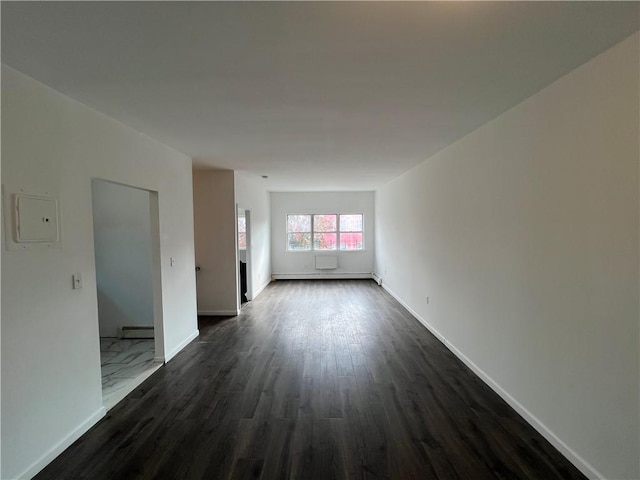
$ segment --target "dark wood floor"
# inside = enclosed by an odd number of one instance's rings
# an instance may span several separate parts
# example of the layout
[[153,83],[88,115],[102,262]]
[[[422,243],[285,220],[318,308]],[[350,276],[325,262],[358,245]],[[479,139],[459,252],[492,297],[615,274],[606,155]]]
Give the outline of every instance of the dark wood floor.
[[251,478],[274,479],[388,478],[401,479],[563,479],[584,478],[580,473],[379,286],[371,281],[278,281],[245,307],[240,316],[221,321],[201,319],[201,336],[118,405],[108,415],[35,478],[40,479],[202,479]]

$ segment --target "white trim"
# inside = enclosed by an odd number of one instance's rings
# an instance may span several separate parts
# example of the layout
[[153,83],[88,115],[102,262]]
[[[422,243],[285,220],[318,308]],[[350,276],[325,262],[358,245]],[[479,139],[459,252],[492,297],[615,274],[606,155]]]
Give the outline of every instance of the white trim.
[[198,310],[197,314],[203,316],[235,316],[239,315],[240,311],[237,309],[235,310]]
[[192,341],[199,336],[199,330],[195,330],[195,331],[179,344],[170,352],[165,356],[165,363],[168,362],[183,349]]
[[477,375],[496,393],[504,400],[533,427],[585,475],[591,479],[595,480],[606,478],[597,469],[574,451],[558,437],[540,420],[518,401],[514,398],[486,373],[452,344],[441,334],[416,312],[411,308],[397,295],[383,283],[382,287],[406,309],[426,328],[435,336],[455,355]]
[[372,279],[372,273],[324,273],[296,273],[276,274],[272,274],[272,278],[275,280],[286,280],[309,279]]
[[251,300],[255,299],[260,293],[262,293],[265,288],[271,283],[271,279],[269,278],[266,283],[265,283],[259,288],[255,291],[253,293]]
[[102,405],[100,408],[74,429],[65,437],[47,452],[32,464],[21,474],[16,477],[19,479],[31,479],[36,475],[50,463],[59,455],[70,446],[93,426],[106,415],[106,409]]
[[378,274],[372,273],[371,274],[371,278],[380,286],[382,286],[382,278],[377,275]]

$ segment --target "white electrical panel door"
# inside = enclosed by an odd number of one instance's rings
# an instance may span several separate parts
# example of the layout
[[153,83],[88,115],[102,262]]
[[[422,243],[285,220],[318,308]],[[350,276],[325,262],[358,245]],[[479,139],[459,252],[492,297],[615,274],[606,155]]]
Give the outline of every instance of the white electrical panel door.
[[15,201],[15,241],[21,243],[53,242],[57,242],[59,238],[58,223],[58,207],[57,202],[54,198],[29,195],[16,194],[14,197]]

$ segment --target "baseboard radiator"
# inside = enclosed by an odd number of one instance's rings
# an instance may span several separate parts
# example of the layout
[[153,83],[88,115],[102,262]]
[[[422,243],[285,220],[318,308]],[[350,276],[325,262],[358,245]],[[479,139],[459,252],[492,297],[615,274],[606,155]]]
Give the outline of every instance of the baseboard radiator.
[[328,270],[337,269],[338,265],[338,257],[335,255],[315,255],[315,270]]
[[119,330],[119,338],[130,339],[154,339],[154,326],[121,326]]

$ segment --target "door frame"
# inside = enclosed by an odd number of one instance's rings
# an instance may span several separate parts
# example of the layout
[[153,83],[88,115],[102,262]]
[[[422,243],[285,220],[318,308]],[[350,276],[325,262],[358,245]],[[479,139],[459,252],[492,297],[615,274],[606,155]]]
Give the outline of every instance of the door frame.
[[[143,191],[149,194],[150,241],[151,245],[151,283],[153,312],[154,338],[154,361],[157,363],[165,363],[165,357],[163,308],[161,262],[160,208],[159,205],[159,192],[134,185],[114,181],[98,177],[91,177],[92,190],[94,182],[103,182]],[[95,237],[94,240],[94,271],[97,271],[95,260]],[[94,223],[93,214],[95,205],[93,203],[93,195],[92,198],[92,224]],[[96,319],[98,323],[98,332],[99,330],[99,315]],[[96,310],[98,310],[97,305],[97,295],[96,298]]]

